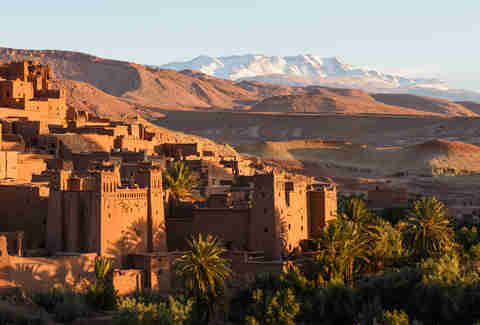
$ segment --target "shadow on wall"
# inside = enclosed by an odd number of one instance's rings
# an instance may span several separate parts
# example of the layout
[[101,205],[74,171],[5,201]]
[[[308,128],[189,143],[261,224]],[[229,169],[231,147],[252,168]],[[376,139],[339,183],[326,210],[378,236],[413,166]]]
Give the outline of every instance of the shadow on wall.
[[[122,235],[120,239],[110,245],[106,253],[112,257],[117,261],[121,261],[122,266],[126,262],[125,258],[128,254],[139,253],[143,253],[147,252],[147,223],[145,218],[139,218],[126,228],[126,230],[122,231]],[[166,228],[164,223],[155,223],[152,225],[153,233],[153,251],[166,251]]]
[[88,282],[94,280],[94,260],[95,254],[84,254],[86,255],[50,258],[32,258],[10,257],[10,263],[3,266],[0,270],[0,282],[7,283],[20,288],[26,291],[41,291],[48,290],[55,285],[59,285],[76,290],[80,290],[84,289]]

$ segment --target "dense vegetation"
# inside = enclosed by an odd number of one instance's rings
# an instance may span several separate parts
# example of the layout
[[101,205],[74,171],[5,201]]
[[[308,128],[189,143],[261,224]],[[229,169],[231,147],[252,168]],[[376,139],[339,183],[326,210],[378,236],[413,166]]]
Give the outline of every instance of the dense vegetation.
[[280,276],[266,275],[258,276],[255,281],[232,300],[230,319],[233,323],[265,324],[474,324],[480,320],[480,312],[476,307],[480,302],[480,284],[477,264],[480,257],[479,237],[475,226],[467,223],[454,222],[447,217],[445,206],[434,198],[422,198],[413,203],[403,216],[395,215],[395,226],[390,221],[392,210],[382,213],[385,218],[374,216],[359,197],[341,201],[339,217],[319,233],[317,238],[302,243],[302,248],[315,251],[313,260],[296,266]]

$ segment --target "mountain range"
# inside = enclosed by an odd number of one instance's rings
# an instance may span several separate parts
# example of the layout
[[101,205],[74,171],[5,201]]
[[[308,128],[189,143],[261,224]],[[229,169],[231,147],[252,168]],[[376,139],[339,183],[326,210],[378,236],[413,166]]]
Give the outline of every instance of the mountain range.
[[[0,61],[36,60],[51,66],[56,86],[67,90],[67,104],[105,116],[115,118],[137,113],[149,119],[154,120],[169,112],[179,110],[199,110],[203,111],[220,110],[284,113],[361,114],[416,115],[414,116],[431,115],[444,117],[461,116],[480,116],[480,98],[461,97],[459,103],[441,99],[408,94],[388,94],[370,93],[357,89],[345,89],[354,87],[329,87],[310,85],[303,87],[261,82],[242,77],[239,81],[212,76],[197,70],[184,70],[180,71],[103,58],[78,52],[51,50],[35,50],[0,48]],[[333,60],[324,62],[325,75],[341,75],[346,66]],[[313,62],[309,69],[302,67],[304,72],[313,75]],[[377,79],[394,80],[387,75],[378,74]],[[399,78],[396,82],[405,85],[413,82]],[[418,84],[432,84],[438,81],[426,81],[416,80]],[[351,73],[361,74],[360,70],[349,68]],[[393,91],[401,88],[389,88]]]
[[373,93],[407,93],[424,96],[432,96],[446,99],[476,101],[480,100],[480,92],[452,89],[444,82],[438,79],[422,78],[409,78],[397,75],[383,73],[376,70],[357,67],[343,62],[340,58],[336,57],[323,58],[308,54],[306,55],[288,56],[243,55],[237,56],[211,57],[202,55],[186,62],[175,62],[162,65],[159,68],[170,69],[180,71],[188,69],[197,71],[220,78],[235,80],[253,80],[289,86],[296,86],[301,87],[315,85],[346,88],[357,88]]

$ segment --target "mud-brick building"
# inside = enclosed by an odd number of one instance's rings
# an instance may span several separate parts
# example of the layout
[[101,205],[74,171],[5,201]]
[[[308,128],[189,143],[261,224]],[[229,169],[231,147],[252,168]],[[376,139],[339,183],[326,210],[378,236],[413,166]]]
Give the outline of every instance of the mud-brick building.
[[243,186],[245,190],[244,195],[234,195],[248,201],[243,203],[233,200],[233,195],[225,194],[223,200],[221,195],[216,195],[207,201],[208,206],[193,209],[191,217],[167,218],[167,235],[169,249],[185,249],[185,238],[198,233],[209,233],[221,238],[224,243],[231,248],[253,252],[263,252],[265,258],[269,260],[279,259],[287,253],[298,247],[301,240],[309,238],[312,234],[312,229],[318,226],[323,226],[329,220],[336,217],[337,198],[335,184],[311,184],[309,179],[302,177],[286,177],[272,173],[250,176],[242,176],[237,179],[236,187]]
[[[134,172],[129,168],[129,178],[122,174],[121,164],[112,162],[102,162],[87,170],[71,170],[61,169],[52,171],[52,178],[50,182],[50,195],[48,208],[46,245],[50,252],[96,253],[100,255],[115,258],[120,262],[128,254],[152,252],[166,252],[162,182],[162,169],[149,162],[139,162]],[[123,182],[128,178],[128,183]]]
[[48,132],[47,124],[65,124],[67,113],[67,108],[65,94],[64,90],[59,90],[51,88],[51,72],[49,67],[34,61],[22,61],[4,64],[0,64],[0,98],[1,116],[27,117],[31,120],[40,121],[45,125],[44,130]]

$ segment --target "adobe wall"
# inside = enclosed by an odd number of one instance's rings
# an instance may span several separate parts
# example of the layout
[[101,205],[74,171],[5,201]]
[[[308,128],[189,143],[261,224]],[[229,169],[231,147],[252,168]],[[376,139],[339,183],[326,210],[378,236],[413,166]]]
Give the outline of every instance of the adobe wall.
[[181,250],[185,250],[188,248],[187,241],[193,234],[193,218],[166,218],[166,230],[167,246],[169,251]]
[[208,184],[209,186],[214,185],[222,185],[224,180],[225,181],[233,181],[234,177],[234,173],[233,175],[231,168],[226,168],[215,165],[216,164],[209,163],[208,166]]
[[24,154],[18,156],[17,175],[17,180],[25,182],[31,182],[33,174],[39,175],[46,170],[47,165],[45,161],[42,156],[28,155],[22,155]]
[[48,216],[46,226],[47,230],[46,247],[52,252],[64,251],[71,252],[97,252],[100,246],[98,241],[99,229],[98,225],[100,216],[100,201],[95,192],[77,191],[60,191],[51,189],[48,204]]
[[21,136],[13,134],[3,134],[3,140],[1,144],[3,152],[4,151],[8,151],[25,152],[25,144]]
[[143,189],[133,190],[132,189],[108,193],[103,193],[101,201],[101,232],[100,253],[120,259],[123,254],[142,252],[146,252],[147,238],[147,191]]
[[280,231],[280,226],[278,220],[278,213],[275,209],[275,200],[274,196],[276,192],[275,186],[274,175],[270,174],[258,175],[253,176],[254,183],[253,206],[251,210],[250,226],[249,231],[248,249],[252,251],[264,251],[267,258],[277,259],[280,258],[282,251],[282,246],[279,235]]
[[28,292],[49,290],[55,285],[60,285],[77,290],[84,290],[85,280],[94,281],[94,264],[95,254],[83,254],[78,256],[58,256],[50,258],[31,258],[10,256],[10,266],[3,269],[4,273],[8,280]]
[[131,269],[114,269],[112,279],[114,287],[117,291],[119,295],[123,295],[132,294],[136,292],[140,292],[142,290],[145,273],[143,270]]
[[25,142],[28,146],[32,146],[32,145],[36,140],[36,139],[40,134],[41,129],[41,125],[40,121],[35,121],[17,120],[19,121],[14,121],[13,124],[15,129],[15,133],[21,135]]
[[7,246],[7,251],[8,255],[12,255],[23,256],[23,246],[24,232],[22,231],[15,231],[13,232],[0,232],[0,237],[3,236],[6,238]]
[[279,222],[281,240],[286,250],[291,251],[299,246],[300,241],[308,238],[308,225],[307,202],[307,187],[305,183],[301,182],[293,182],[286,180],[278,180],[275,189],[275,208],[278,215],[278,224]]
[[47,214],[48,200],[48,196],[40,187],[36,187],[23,185],[10,185],[0,184],[0,231],[8,232],[21,231],[25,232],[24,246],[28,249],[42,247],[45,243],[45,225]]
[[308,227],[309,223],[307,209],[307,182],[300,180],[290,180],[270,173],[268,174],[251,176],[254,182],[253,205],[251,213],[249,249],[253,251],[265,251],[265,256],[269,259],[279,259],[282,255],[296,248],[301,240],[308,238]]
[[[72,152],[78,153],[81,152],[88,152],[103,151],[110,152],[113,147],[114,138],[110,136],[94,134],[82,134],[69,133],[65,134],[56,134],[56,137]],[[70,159],[68,156],[64,158]]]
[[0,151],[0,179],[17,179],[18,175],[18,153],[14,151]]
[[334,220],[337,216],[337,193],[335,188],[329,189],[326,188],[318,190],[308,192],[308,203],[309,234],[313,235],[317,234],[319,230],[325,226],[328,221]]
[[145,140],[141,139],[131,136],[120,136],[115,139],[114,144],[114,148],[119,149],[125,151],[130,151],[137,152],[143,150],[150,155],[154,153],[154,144],[150,141]]
[[222,240],[223,244],[240,249],[247,249],[249,236],[248,236],[250,217],[250,213],[249,209],[207,208],[193,209],[193,216],[192,231],[195,235],[199,233],[206,234],[210,234]]
[[163,154],[168,157],[180,157],[194,155],[196,156],[198,152],[198,147],[197,143],[187,144],[189,143],[164,143],[160,145],[156,148],[156,149],[158,153]]
[[174,272],[170,272],[171,256],[167,252],[147,253],[135,254],[127,256],[124,268],[142,270],[143,284],[145,288],[149,288],[163,292],[168,292],[171,286],[171,276]]

